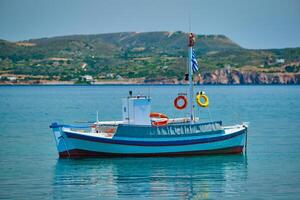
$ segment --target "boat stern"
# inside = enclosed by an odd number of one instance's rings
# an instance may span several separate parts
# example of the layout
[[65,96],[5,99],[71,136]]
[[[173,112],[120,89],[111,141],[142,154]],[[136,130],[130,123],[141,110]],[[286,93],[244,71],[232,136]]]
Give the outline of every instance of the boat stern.
[[223,128],[225,132],[225,134],[231,135],[237,133],[241,133],[236,142],[235,140],[236,146],[237,144],[240,148],[241,147],[240,153],[244,152],[242,151],[246,152],[247,146],[247,138],[249,123],[247,122],[243,122],[243,123],[231,126],[223,126]]

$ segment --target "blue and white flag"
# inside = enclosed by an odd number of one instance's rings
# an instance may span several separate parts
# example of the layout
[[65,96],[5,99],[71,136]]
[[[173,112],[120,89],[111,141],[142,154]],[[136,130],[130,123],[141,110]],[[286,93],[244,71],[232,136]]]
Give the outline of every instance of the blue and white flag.
[[192,65],[192,69],[194,73],[198,71],[199,70],[198,65],[197,59],[196,58],[195,51],[196,50],[192,49],[192,60],[191,58]]

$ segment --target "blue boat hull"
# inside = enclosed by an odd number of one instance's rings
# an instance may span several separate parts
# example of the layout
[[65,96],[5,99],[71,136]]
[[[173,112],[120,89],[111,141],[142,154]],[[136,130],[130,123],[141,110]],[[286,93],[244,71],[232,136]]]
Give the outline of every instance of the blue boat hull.
[[229,133],[224,132],[219,134],[213,134],[185,137],[174,137],[170,138],[166,137],[158,138],[133,138],[121,137],[105,138],[87,134],[75,132],[70,130],[65,130],[61,128],[53,128],[60,158],[97,157],[105,157],[128,156],[140,157],[149,156],[170,156],[193,155],[224,154],[233,154],[242,153],[246,140],[247,128],[245,127]]

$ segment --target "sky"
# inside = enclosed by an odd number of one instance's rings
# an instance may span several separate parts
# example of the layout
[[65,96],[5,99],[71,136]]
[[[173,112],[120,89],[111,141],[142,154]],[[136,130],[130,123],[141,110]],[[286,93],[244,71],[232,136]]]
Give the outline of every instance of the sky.
[[227,36],[235,42],[245,48],[254,49],[300,47],[300,0],[0,0],[0,38],[11,41],[17,41],[37,38],[79,34],[92,34],[133,31],[136,32],[159,31],[182,31],[187,32],[191,31],[198,34],[222,34]]

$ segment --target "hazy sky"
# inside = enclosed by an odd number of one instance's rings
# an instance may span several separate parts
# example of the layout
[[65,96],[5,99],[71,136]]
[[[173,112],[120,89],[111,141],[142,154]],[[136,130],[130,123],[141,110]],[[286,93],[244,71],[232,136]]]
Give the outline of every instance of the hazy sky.
[[76,34],[90,34],[131,31],[143,32],[148,31],[175,31],[179,30],[189,32],[189,13],[190,13],[192,31],[198,34],[224,34],[245,48],[267,48],[300,47],[300,0],[182,0],[0,0],[0,38],[12,41],[23,40],[34,38]]

